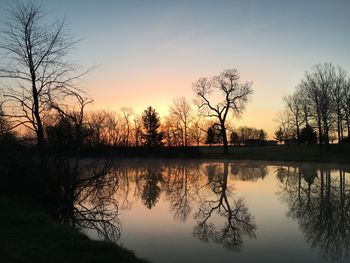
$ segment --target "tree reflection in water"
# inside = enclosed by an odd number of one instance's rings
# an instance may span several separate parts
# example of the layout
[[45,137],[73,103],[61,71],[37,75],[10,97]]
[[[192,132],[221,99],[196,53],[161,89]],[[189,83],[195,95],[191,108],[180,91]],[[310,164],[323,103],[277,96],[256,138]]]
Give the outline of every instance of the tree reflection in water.
[[76,228],[84,230],[88,229],[96,231],[98,235],[107,241],[116,242],[119,240],[121,227],[118,215],[118,203],[114,196],[118,188],[118,176],[114,173],[118,170],[114,169],[111,162],[100,163],[98,162],[92,162],[82,165],[77,169],[71,169],[68,162],[62,162],[66,176],[63,178],[70,178],[64,183],[62,183],[61,198],[62,202],[58,211],[58,217],[61,222],[69,224]]
[[[199,210],[192,213],[197,222],[194,228],[193,235],[202,241],[209,242],[209,241],[221,244],[230,249],[238,251],[242,247],[244,237],[255,238],[256,225],[252,216],[241,198],[232,199],[230,194],[228,181],[229,163],[227,162],[211,164],[207,165],[199,162],[175,162],[165,165],[153,165],[149,163],[144,163],[139,166],[131,168],[130,173],[134,179],[136,187],[135,194],[140,197],[144,205],[150,209],[154,208],[159,200],[162,191],[170,203],[170,207],[174,214],[174,219],[184,223],[191,214],[194,207]],[[251,180],[256,180],[256,177],[263,178],[266,174],[266,167],[255,167],[248,177]],[[222,227],[213,224],[218,220],[211,221],[211,217],[214,213],[225,221]],[[207,200],[208,196],[208,189],[216,199],[215,201],[211,200]],[[244,166],[244,171],[249,171],[248,167]],[[223,172],[219,169],[223,167]]]
[[200,180],[200,168],[198,163],[190,163],[184,162],[172,166],[168,166],[165,171],[166,174],[164,183],[165,190],[170,203],[170,207],[174,214],[174,219],[185,223],[192,211],[193,203],[196,197],[196,190],[198,187]]
[[345,176],[347,172],[343,170],[333,171],[326,169],[315,170],[304,165],[290,167],[280,167],[276,174],[280,182],[281,192],[279,193],[282,200],[288,204],[289,211],[287,216],[298,221],[301,230],[304,234],[307,243],[314,249],[318,250],[321,256],[327,259],[334,260],[338,260],[349,257],[350,246],[350,180]]
[[[219,165],[211,165],[207,166],[208,184],[215,195],[214,199],[207,200],[202,200],[200,204],[199,209],[195,216],[197,220],[197,224],[194,228],[193,235],[203,242],[214,242],[222,245],[230,250],[239,251],[243,244],[243,239],[245,236],[249,238],[255,238],[256,225],[253,217],[244,203],[243,199],[240,198],[232,200],[229,196],[231,192],[228,189],[228,163],[226,160],[223,164],[223,171],[220,171]],[[209,221],[214,212],[224,218],[224,224],[221,226],[216,226],[213,222]]]
[[154,169],[150,166],[148,166],[143,172],[143,174],[141,174],[141,180],[139,180],[139,184],[138,187],[140,187],[142,194],[141,192],[141,197],[145,206],[149,209],[153,208],[158,201],[160,196],[161,190],[160,184],[163,182],[163,178],[162,169]]
[[[233,251],[240,251],[246,238],[256,238],[256,226],[254,218],[248,209],[243,199],[237,196],[233,187],[233,180],[254,182],[258,180],[263,180],[267,174],[267,166],[259,163],[213,162],[174,161],[168,163],[160,162],[141,161],[123,164],[111,170],[110,167],[95,167],[91,166],[86,169],[80,183],[74,187],[74,206],[62,209],[67,217],[61,219],[79,227],[95,229],[103,237],[108,240],[117,240],[120,235],[120,223],[118,217],[118,204],[116,200],[119,200],[123,209],[131,209],[134,200],[140,200],[146,208],[153,209],[159,201],[162,193],[164,199],[168,201],[175,221],[185,222],[193,217],[195,224],[193,230],[193,236],[204,242],[211,242],[219,244]],[[308,244],[314,249],[318,250],[323,257],[334,260],[348,257],[350,249],[350,181],[346,176],[346,172],[342,170],[335,172],[328,169],[316,169],[304,164],[297,166],[279,166],[275,172],[281,190],[279,193],[280,199],[288,205],[288,216],[298,222]]]

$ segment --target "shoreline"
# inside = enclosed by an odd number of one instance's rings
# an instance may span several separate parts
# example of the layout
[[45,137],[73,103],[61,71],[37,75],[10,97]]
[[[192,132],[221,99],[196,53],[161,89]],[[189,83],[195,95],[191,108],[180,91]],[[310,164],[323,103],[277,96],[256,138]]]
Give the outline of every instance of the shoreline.
[[287,146],[285,145],[279,145],[277,146],[262,146],[230,147],[227,155],[223,154],[222,146],[205,146],[182,148],[184,147],[168,147],[149,149],[140,147],[120,148],[105,150],[107,149],[87,149],[83,152],[82,157],[92,158],[101,157],[127,159],[135,159],[139,158],[150,159],[206,159],[242,160],[263,161],[296,162],[334,163],[335,164],[350,164],[350,145],[343,145],[341,151],[339,151],[338,145],[330,145],[330,149],[326,151],[325,146],[321,151],[318,145],[310,145],[312,146],[300,145]]
[[81,262],[85,263],[92,262],[119,262],[142,263],[147,263],[148,261],[137,258],[133,252],[114,243],[103,241],[98,241],[90,239],[84,234],[70,226],[58,223],[54,220],[42,209],[36,205],[23,200],[18,200],[10,197],[0,196],[0,208],[6,212],[0,219],[1,236],[0,256],[1,262],[15,263],[19,262],[23,263],[30,262],[44,263],[45,262],[65,262],[72,263]]

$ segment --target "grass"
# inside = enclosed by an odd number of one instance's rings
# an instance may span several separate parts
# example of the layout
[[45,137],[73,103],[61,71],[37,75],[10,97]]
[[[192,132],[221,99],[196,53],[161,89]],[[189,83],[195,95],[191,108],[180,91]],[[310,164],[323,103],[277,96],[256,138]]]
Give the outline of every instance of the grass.
[[312,162],[321,162],[344,163],[350,163],[350,149],[349,145],[343,145],[340,151],[338,145],[330,145],[330,147],[327,151],[325,145],[321,151],[318,145],[313,145],[309,146],[305,145],[292,145],[288,146],[284,145],[278,145],[274,146],[259,146],[237,147],[231,147],[229,153],[230,153],[229,158],[238,159],[262,160],[281,161],[289,161]]
[[91,262],[128,262],[135,263],[148,262],[139,259],[131,252],[115,244],[101,241],[93,241],[76,230],[66,225],[58,224],[39,208],[10,200],[0,196],[0,208],[2,212],[0,219],[0,231],[1,235],[0,244],[0,262],[15,263],[37,262],[35,263],[48,262],[80,262],[84,263]]
[[321,151],[318,145],[289,145],[273,145],[271,146],[253,146],[237,147],[229,146],[229,155],[223,155],[223,146],[204,146],[183,148],[181,147],[167,147],[152,149],[131,147],[124,149],[122,148],[117,150],[117,157],[124,158],[185,158],[220,159],[247,160],[289,161],[314,162],[350,163],[350,145],[342,145],[341,150],[338,145],[330,145],[328,150],[325,145]]

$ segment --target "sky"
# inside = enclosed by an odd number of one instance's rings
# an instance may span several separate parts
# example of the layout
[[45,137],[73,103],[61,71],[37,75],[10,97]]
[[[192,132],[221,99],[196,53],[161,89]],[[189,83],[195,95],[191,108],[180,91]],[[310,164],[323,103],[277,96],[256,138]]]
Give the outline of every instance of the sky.
[[[94,67],[81,84],[94,100],[93,109],[118,110],[122,107],[133,107],[135,112],[140,114],[150,104],[163,116],[167,114],[169,106],[175,97],[185,96],[191,103],[194,96],[191,84],[201,77],[210,77],[233,67],[239,70],[242,81],[252,81],[254,93],[241,120],[232,120],[233,126],[247,125],[267,130],[271,138],[277,123],[273,121],[278,111],[283,108],[282,97],[291,94],[306,70],[310,70],[316,63],[327,62],[342,66],[345,70],[350,71],[350,1],[307,1],[271,1],[267,0],[245,1],[205,1],[188,1],[112,0],[42,0],[38,2],[48,14],[48,19],[67,17],[71,33],[81,40],[72,54],[72,58],[85,68]],[[1,9],[11,1],[7,0],[0,2]],[[0,14],[3,18],[3,9]]]

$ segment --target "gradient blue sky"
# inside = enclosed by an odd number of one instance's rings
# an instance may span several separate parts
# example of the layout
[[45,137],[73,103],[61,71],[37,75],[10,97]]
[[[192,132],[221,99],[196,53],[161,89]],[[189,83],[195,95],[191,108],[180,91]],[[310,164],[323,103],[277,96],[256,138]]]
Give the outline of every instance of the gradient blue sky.
[[[273,120],[277,111],[282,108],[282,97],[292,92],[305,70],[309,70],[314,64],[321,62],[332,62],[350,71],[350,1],[205,1],[154,1],[70,0],[41,0],[43,7],[54,18],[67,15],[72,33],[82,39],[73,55],[76,60],[86,68],[97,65],[96,69],[87,76],[84,83],[89,93],[95,100],[94,108],[116,110],[123,106],[132,106],[138,114],[149,105],[153,106],[164,116],[174,97],[183,96],[193,99],[191,84],[201,76],[211,76],[219,73],[225,69],[236,67],[241,73],[242,80],[253,81],[254,95],[242,119],[235,125],[250,125],[266,129],[271,133],[276,125]],[[1,1],[0,6],[5,6],[7,1]]]

